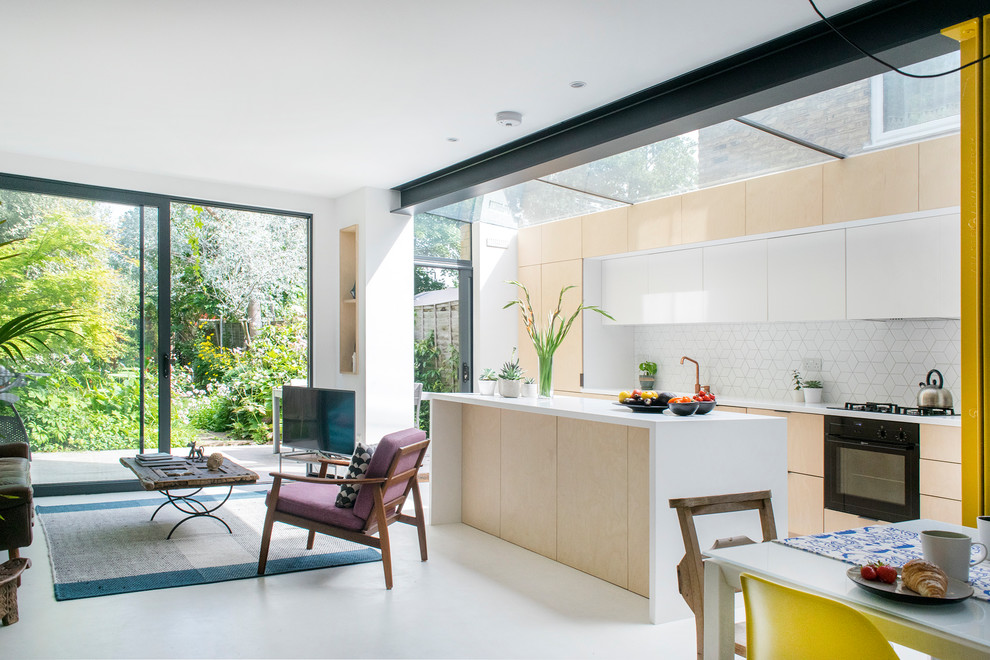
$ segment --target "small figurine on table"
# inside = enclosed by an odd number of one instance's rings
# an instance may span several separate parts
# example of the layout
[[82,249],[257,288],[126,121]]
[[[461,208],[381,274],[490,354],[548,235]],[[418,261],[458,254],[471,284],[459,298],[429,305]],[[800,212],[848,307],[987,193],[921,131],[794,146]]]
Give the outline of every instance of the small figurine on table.
[[192,441],[186,445],[191,448],[187,459],[194,461],[204,461],[204,453],[202,448],[196,446],[196,441]]

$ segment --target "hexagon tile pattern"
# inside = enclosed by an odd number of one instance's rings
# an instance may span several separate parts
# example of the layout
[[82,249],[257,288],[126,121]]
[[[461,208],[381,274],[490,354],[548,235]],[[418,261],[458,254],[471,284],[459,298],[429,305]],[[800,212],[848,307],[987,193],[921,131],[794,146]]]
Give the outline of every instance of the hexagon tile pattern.
[[861,402],[870,401],[915,405],[918,386],[931,368],[938,368],[945,378],[945,386],[951,391],[956,410],[960,410],[961,358],[960,322],[956,319],[911,319],[882,321],[841,321],[793,323],[697,324],[638,326],[634,332],[635,361],[651,360],[658,364],[658,389],[685,392],[693,390],[694,368],[690,363],[679,364],[680,357],[686,355],[701,362],[701,384],[708,384],[717,395],[764,400],[791,400],[791,370],[800,369],[805,358],[819,358],[823,365],[820,373],[801,373],[804,378],[824,381],[823,401],[827,403]]

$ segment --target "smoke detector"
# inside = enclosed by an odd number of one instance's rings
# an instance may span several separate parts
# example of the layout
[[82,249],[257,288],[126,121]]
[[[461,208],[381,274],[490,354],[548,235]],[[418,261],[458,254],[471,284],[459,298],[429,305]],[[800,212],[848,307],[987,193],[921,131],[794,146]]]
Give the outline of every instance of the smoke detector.
[[496,123],[502,126],[511,127],[520,126],[522,119],[522,114],[514,111],[501,111],[496,114]]

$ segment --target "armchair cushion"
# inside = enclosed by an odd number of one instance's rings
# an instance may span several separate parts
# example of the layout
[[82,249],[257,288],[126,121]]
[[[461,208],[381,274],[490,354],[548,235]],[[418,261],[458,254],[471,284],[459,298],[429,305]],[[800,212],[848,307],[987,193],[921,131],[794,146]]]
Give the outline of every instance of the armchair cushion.
[[[303,518],[335,526],[353,530],[360,530],[364,528],[365,520],[356,516],[353,508],[343,508],[329,505],[338,495],[340,487],[331,483],[324,484],[298,482],[294,483],[283,483],[280,489],[276,510]],[[270,493],[267,500],[270,506]]]
[[[364,477],[367,472],[374,453],[374,448],[368,447],[357,441],[345,478],[350,479],[358,479]],[[353,508],[359,492],[361,488],[361,484],[344,484],[340,489],[335,502],[335,507],[346,508]]]
[[27,443],[19,442],[12,442],[8,443],[0,442],[0,458],[8,458],[15,457],[29,459],[30,455],[29,445]]
[[[426,433],[416,428],[411,428],[386,435],[378,445],[372,458],[366,476],[368,478],[382,478],[386,476],[389,467],[399,449],[426,439]],[[353,511],[356,517],[366,521],[371,513],[374,503],[374,497],[372,489],[364,489],[359,492]],[[405,490],[407,484],[403,482],[392,485],[384,495],[382,500],[386,503],[402,495]],[[396,470],[396,475],[414,467],[418,458],[415,452],[402,458]]]

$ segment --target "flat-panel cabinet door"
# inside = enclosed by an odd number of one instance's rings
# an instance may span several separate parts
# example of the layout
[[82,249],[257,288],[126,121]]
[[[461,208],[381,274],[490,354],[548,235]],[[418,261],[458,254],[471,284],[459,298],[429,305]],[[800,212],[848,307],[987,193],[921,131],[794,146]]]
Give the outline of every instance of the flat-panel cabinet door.
[[833,320],[845,318],[845,230],[840,230],[827,231],[768,239],[767,248],[768,320],[773,321],[800,321]]
[[744,242],[703,248],[705,305],[705,322],[754,322],[767,320],[767,240],[755,240]]
[[696,323],[704,321],[703,258],[702,248],[689,249],[665,252],[648,256],[648,292],[643,307],[643,322],[651,324],[672,323]]
[[938,226],[941,262],[940,267],[940,288],[942,292],[940,296],[941,310],[940,316],[951,318],[959,318],[961,314],[961,293],[960,289],[961,277],[961,236],[960,217],[957,213],[949,216],[942,216],[937,219]]
[[612,325],[638,324],[643,323],[643,305],[647,290],[648,261],[646,255],[603,260],[602,265],[602,307],[615,318],[614,322],[604,317],[602,323]]
[[847,266],[847,319],[921,318],[941,316],[942,310],[940,238],[938,234],[938,222],[930,218],[919,219],[850,228],[846,230]]

